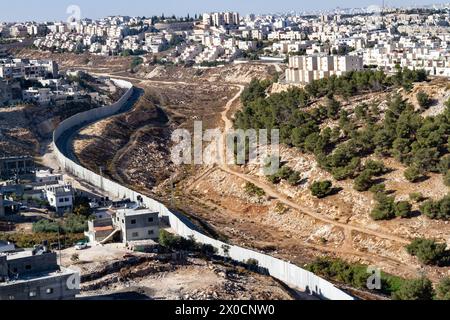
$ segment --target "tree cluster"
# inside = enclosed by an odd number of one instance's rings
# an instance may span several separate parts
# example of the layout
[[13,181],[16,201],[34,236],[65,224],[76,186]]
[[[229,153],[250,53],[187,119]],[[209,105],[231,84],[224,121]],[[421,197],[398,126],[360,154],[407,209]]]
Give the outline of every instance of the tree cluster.
[[324,198],[331,194],[333,190],[332,187],[333,186],[331,181],[321,181],[317,182],[314,182],[310,187],[310,188],[312,195],[318,198]]
[[446,249],[447,245],[444,243],[438,243],[434,240],[421,238],[417,238],[411,242],[411,244],[406,247],[408,253],[413,256],[416,256],[422,264],[429,265],[435,265],[445,263],[446,260],[448,260],[448,252]]

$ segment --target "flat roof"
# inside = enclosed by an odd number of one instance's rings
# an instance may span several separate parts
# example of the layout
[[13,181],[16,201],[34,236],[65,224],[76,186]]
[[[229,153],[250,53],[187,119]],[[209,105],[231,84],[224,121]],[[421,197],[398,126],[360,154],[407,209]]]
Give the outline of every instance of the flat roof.
[[58,176],[62,176],[62,174],[60,173],[51,173],[50,170],[40,170],[36,172],[36,177],[47,177]]
[[30,160],[34,158],[32,156],[28,156],[24,155],[26,156],[14,156],[4,157],[0,157],[0,161],[5,160],[3,161],[16,160]]
[[31,250],[27,250],[25,251],[16,252],[9,254],[4,254],[7,258],[7,260],[12,260],[24,258],[33,256],[33,254]]
[[155,212],[151,210],[147,209],[143,208],[145,209],[120,209],[119,208],[118,213],[122,213],[126,216],[135,216],[149,214],[160,214],[157,212]]
[[0,283],[0,287],[5,287],[27,282],[39,281],[49,279],[56,278],[61,276],[70,275],[77,273],[77,272],[70,269],[65,268],[61,267],[60,270],[51,272],[46,272],[20,277],[18,279],[12,280],[5,282]]

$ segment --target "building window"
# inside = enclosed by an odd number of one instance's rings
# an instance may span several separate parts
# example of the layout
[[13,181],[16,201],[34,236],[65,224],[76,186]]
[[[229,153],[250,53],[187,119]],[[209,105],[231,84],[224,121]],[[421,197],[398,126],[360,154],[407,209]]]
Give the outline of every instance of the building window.
[[134,219],[132,221],[131,219],[131,224],[134,225],[138,222]]
[[135,238],[139,237],[139,233],[137,232],[133,233],[132,232],[132,237]]
[[35,291],[30,291],[29,293],[29,297],[36,297],[37,296],[37,292]]
[[26,265],[25,268],[27,270],[31,270],[32,266],[31,268],[31,265]]
[[148,218],[148,222],[151,223],[155,220],[152,218]]
[[153,235],[154,234],[154,230],[149,230],[148,233],[148,235]]
[[46,293],[49,294],[53,294],[54,293],[54,289],[52,288],[48,288],[47,290],[46,288]]

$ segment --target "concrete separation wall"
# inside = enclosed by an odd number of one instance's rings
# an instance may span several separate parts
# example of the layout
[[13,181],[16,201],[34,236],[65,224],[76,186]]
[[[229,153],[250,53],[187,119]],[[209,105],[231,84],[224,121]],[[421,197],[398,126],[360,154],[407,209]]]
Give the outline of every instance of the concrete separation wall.
[[[62,167],[65,171],[118,198],[128,198],[135,202],[138,196],[142,196],[144,203],[149,209],[159,213],[161,217],[167,217],[173,230],[183,237],[194,237],[199,243],[211,245],[218,249],[218,254],[243,263],[251,258],[257,260],[260,268],[266,269],[270,275],[296,289],[303,291],[308,291],[324,299],[335,300],[354,300],[354,298],[327,281],[297,266],[282,260],[254,251],[236,246],[232,246],[206,236],[196,230],[195,226],[184,217],[171,211],[164,205],[148,197],[144,196],[115,182],[105,178],[81,166],[64,155],[58,147],[58,139],[67,131],[79,127],[83,124],[91,123],[116,114],[132,95],[133,87],[131,83],[120,80],[112,80],[119,86],[128,90],[115,104],[80,113],[60,123],[54,132],[53,139],[55,153]],[[223,251],[228,248],[228,255]]]

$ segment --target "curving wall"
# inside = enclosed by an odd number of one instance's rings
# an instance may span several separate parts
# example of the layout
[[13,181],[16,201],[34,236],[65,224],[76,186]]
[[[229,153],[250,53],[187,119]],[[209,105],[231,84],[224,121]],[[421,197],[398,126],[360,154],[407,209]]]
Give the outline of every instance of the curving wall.
[[[198,232],[193,224],[184,217],[172,212],[164,205],[148,197],[141,195],[145,204],[149,209],[159,213],[161,217],[167,217],[173,230],[183,237],[194,237],[199,243],[211,245],[218,249],[218,254],[225,257],[224,246],[229,248],[227,256],[236,261],[243,262],[249,259],[256,259],[259,263],[259,267],[266,269],[270,275],[292,287],[303,291],[307,290],[324,299],[333,300],[354,300],[354,298],[336,287],[331,283],[297,266],[285,261],[257,252],[236,246],[232,246],[206,236]],[[120,100],[112,105],[90,110],[73,116],[60,123],[54,132],[53,137],[54,150],[61,166],[65,171],[118,198],[128,198],[135,202],[140,194],[117,183],[84,168],[64,155],[59,148],[58,141],[61,136],[69,130],[73,130],[85,124],[92,123],[115,114],[120,111],[122,107],[132,95],[133,87],[131,83],[120,80],[112,80],[119,86],[127,90]]]

